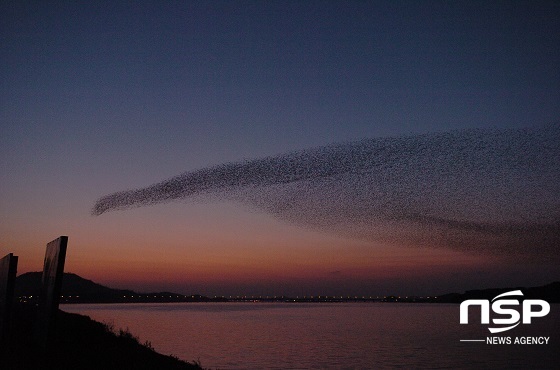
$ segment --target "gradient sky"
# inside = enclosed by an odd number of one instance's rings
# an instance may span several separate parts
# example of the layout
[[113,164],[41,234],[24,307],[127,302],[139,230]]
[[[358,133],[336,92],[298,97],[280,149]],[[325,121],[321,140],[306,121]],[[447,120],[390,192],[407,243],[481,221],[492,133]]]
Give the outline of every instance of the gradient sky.
[[302,228],[232,201],[178,202],[90,216],[91,209],[97,198],[113,192],[147,186],[188,170],[352,140],[476,128],[518,128],[560,124],[560,4],[556,1],[380,1],[376,2],[330,1],[95,2],[1,1],[0,10],[0,252],[20,255],[18,273],[41,270],[46,243],[60,235],[69,235],[66,270],[112,287],[212,295],[267,294],[317,295],[322,294],[427,294],[487,287],[543,284],[560,278],[556,264],[539,261],[522,262],[467,252],[377,244]]

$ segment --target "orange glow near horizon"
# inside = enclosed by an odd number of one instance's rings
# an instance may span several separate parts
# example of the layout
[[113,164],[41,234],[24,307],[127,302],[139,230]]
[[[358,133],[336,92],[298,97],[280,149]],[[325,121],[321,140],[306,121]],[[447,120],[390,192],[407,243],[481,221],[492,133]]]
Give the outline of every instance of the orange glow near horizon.
[[460,253],[442,250],[413,250],[401,248],[366,248],[361,242],[337,240],[338,243],[346,242],[346,247],[339,247],[332,240],[321,248],[317,245],[309,246],[279,246],[264,248],[254,245],[221,247],[177,250],[171,250],[165,253],[154,251],[140,255],[131,248],[124,249],[112,259],[97,257],[92,264],[90,259],[77,256],[67,264],[67,270],[100,283],[114,287],[140,290],[144,287],[157,286],[165,286],[182,287],[180,293],[193,293],[189,289],[202,286],[249,285],[266,282],[273,284],[294,284],[302,282],[384,280],[400,277],[415,278],[451,271],[476,263],[485,264],[481,257],[464,256]]
[[[329,294],[329,286],[336,292],[351,289],[376,291],[376,282],[400,281],[413,286],[418,280],[439,281],[440,276],[458,274],[468,275],[469,271],[477,270],[492,271],[494,258],[439,248],[408,248],[391,245],[374,245],[370,242],[339,237],[323,232],[311,231],[281,222],[269,216],[254,212],[248,212],[234,204],[192,205],[188,207],[179,204],[162,206],[66,221],[69,241],[65,270],[113,288],[132,289],[140,292],[168,290],[184,294],[198,293],[206,294],[250,293],[256,291],[273,291],[277,294],[283,294],[283,289]],[[56,229],[49,224],[9,240],[13,252],[21,257],[17,274],[42,270],[45,244],[58,236],[47,234],[46,230]]]

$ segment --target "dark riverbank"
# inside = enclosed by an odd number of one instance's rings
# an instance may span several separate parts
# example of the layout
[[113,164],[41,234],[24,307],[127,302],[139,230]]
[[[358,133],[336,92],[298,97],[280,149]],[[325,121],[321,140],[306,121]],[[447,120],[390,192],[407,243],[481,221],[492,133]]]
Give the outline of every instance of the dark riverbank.
[[128,331],[119,330],[116,332],[111,328],[88,317],[59,311],[57,319],[57,329],[50,345],[47,356],[42,356],[33,339],[35,315],[35,306],[28,304],[17,304],[14,311],[12,335],[9,342],[2,346],[1,353],[2,359],[2,369],[46,369],[51,370],[78,369],[186,369],[202,369],[198,364],[184,362],[172,356],[168,356],[157,353],[150,347],[149,343],[142,344]]

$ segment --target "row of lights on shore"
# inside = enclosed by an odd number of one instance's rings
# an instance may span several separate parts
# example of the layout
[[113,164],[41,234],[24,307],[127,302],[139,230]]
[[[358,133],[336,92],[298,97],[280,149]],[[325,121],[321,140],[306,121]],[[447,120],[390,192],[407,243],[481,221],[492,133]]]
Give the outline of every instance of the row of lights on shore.
[[[378,296],[372,297],[374,296],[365,297],[367,296],[349,296],[343,297],[345,296],[305,296],[301,297],[296,295],[295,299],[385,299],[390,298],[403,299],[409,299],[408,295],[404,297],[398,296],[399,297],[391,296],[384,296],[382,297]],[[280,299],[291,298],[284,296],[265,296],[267,297],[259,296],[229,296],[230,299]],[[432,298],[437,299],[437,297],[429,297],[431,296],[424,297],[412,297],[410,298],[428,299]],[[216,295],[214,298],[218,298]]]
[[[363,296],[322,296],[304,296],[301,298],[297,295],[295,299],[384,299],[391,298],[402,299],[401,295],[397,297],[391,296],[376,297],[370,296],[369,297]],[[267,297],[259,296],[229,296],[229,299],[285,299],[290,297],[282,296],[265,296]],[[130,298],[187,298],[188,296],[181,295],[173,296],[172,295],[166,296],[161,296],[153,295],[155,296],[145,295],[134,295],[128,296],[124,295],[121,297],[125,299]],[[80,298],[80,295],[75,295],[63,296],[62,294],[61,298]],[[32,295],[28,296],[22,296],[18,298],[21,300],[31,299],[35,296]],[[429,299],[432,297],[428,296],[429,297],[414,297],[421,299]],[[226,298],[223,296],[214,296],[214,298]],[[189,297],[193,299],[198,296],[192,295]],[[407,299],[410,297],[407,296],[403,299]],[[437,299],[437,296],[432,298]]]

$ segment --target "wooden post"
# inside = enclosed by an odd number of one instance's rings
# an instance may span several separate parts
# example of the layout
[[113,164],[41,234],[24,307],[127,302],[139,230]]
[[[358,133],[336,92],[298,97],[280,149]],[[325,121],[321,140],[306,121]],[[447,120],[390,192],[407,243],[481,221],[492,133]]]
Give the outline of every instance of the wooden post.
[[53,335],[59,303],[66,253],[68,236],[61,236],[47,244],[43,270],[41,290],[40,289],[36,326],[36,336],[38,343],[42,350],[46,350],[49,342]]
[[0,342],[9,341],[9,332],[11,328],[11,320],[12,308],[14,300],[14,291],[17,269],[18,257],[13,255],[11,252],[0,260]]

